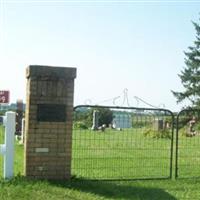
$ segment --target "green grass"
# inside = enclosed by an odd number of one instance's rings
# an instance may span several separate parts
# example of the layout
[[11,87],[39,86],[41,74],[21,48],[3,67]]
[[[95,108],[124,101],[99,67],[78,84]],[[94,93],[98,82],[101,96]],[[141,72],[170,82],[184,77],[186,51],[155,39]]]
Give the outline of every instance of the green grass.
[[[136,128],[134,129],[125,129],[122,131],[116,131],[108,129],[104,132],[97,132],[86,130],[78,130],[74,131],[73,149],[72,172],[76,177],[80,177],[92,179],[121,179],[160,178],[169,177],[170,173],[171,140],[168,138],[159,138],[145,137],[146,128]],[[200,177],[200,134],[193,137],[187,137],[180,132],[179,136],[178,167],[178,176],[183,178],[188,177]],[[173,174],[175,171],[175,146],[176,142],[174,136],[173,155]]]
[[[88,131],[83,134],[83,132],[74,132],[73,165],[72,173],[77,177],[94,178],[103,178],[107,176],[110,178],[119,177],[123,173],[123,178],[139,178],[143,176],[167,176],[170,170],[164,170],[169,167],[169,157],[170,139],[157,139],[143,136],[142,130],[137,129],[137,131],[127,130],[121,132],[111,131],[94,133]],[[191,200],[200,199],[200,179],[196,178],[191,179],[165,180],[149,180],[127,181],[98,181],[84,180],[81,178],[73,179],[70,181],[43,181],[29,180],[23,177],[23,146],[15,143],[15,178],[9,181],[0,179],[0,200],[23,199],[38,200],[49,199],[55,200],[59,199],[86,200],[108,199],[131,200],[160,200],[191,199]],[[200,169],[198,161],[193,158],[198,155],[200,147],[200,136],[189,138],[181,135],[180,142],[181,149],[180,154],[182,157],[180,168],[181,176],[196,176]],[[192,167],[193,171],[188,171],[188,167],[184,167],[189,163]],[[107,168],[98,170],[99,166],[103,167],[107,166]],[[0,144],[3,140],[3,136],[0,136]],[[2,165],[2,156],[0,159],[0,165]],[[94,169],[91,169],[91,164],[93,164]],[[167,159],[159,159],[164,156]],[[108,165],[112,165],[110,170]]]
[[0,200],[11,200],[15,199],[24,200],[28,199],[32,200],[42,200],[46,199],[51,200],[64,200],[68,199],[75,200],[95,200],[99,199],[104,200],[112,199],[121,200],[186,200],[194,200],[200,199],[200,193],[199,189],[200,185],[200,180],[191,179],[181,180],[171,180],[137,181],[90,181],[86,180],[66,181],[61,181],[57,182],[53,181],[38,181],[28,180],[22,177],[17,177],[11,181],[0,181]]
[[74,131],[73,136],[73,150],[72,173],[78,177],[97,179],[115,179],[154,178],[170,177],[170,155],[171,143],[170,139],[157,139],[144,136],[144,129],[140,129],[124,129],[123,131],[119,131],[108,129],[104,132],[98,131],[97,132],[86,130]]
[[196,177],[200,177],[200,135],[198,135],[191,137],[186,137],[186,131],[188,131],[184,128],[182,129],[181,129],[179,133],[178,144],[178,173],[179,177],[185,178]]

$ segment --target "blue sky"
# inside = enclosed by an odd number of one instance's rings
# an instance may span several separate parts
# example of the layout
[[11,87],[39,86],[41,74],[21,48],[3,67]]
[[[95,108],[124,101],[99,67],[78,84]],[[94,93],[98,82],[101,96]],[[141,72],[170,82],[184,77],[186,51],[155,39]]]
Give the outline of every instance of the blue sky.
[[[171,90],[182,91],[182,86],[178,74],[184,66],[184,55],[183,51],[193,44],[195,37],[195,31],[191,21],[198,21],[200,9],[200,2],[182,1],[165,2],[147,1],[140,2],[126,1],[126,3],[113,1],[106,2],[104,1],[30,1],[9,1],[1,0],[0,9],[0,66],[1,70],[0,89],[9,89],[11,92],[11,101],[13,102],[20,98],[25,99],[25,70],[27,66],[32,64],[73,67],[77,67],[77,77],[75,83],[75,105],[90,102],[94,104],[102,102],[105,100],[120,96],[116,102],[119,106],[123,104],[124,94],[124,88],[128,89],[129,104],[132,106],[146,106],[141,102],[136,102],[134,95],[156,106],[161,106],[176,111],[180,109],[185,104],[177,105],[176,100],[171,93]],[[104,102],[109,105],[113,105],[113,100]]]

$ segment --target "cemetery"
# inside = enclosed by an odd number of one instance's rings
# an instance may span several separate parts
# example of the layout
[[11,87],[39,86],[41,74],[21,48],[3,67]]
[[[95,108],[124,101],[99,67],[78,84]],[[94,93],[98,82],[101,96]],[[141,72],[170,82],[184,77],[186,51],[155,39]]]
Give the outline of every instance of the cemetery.
[[[183,110],[176,115],[169,110],[148,108],[84,105],[73,106],[74,86],[74,81],[76,77],[76,68],[69,68],[32,65],[27,68],[26,74],[27,82],[27,97],[25,114],[22,100],[17,102],[15,112],[6,112],[1,121],[0,142],[0,174],[1,178],[0,183],[4,184],[4,180],[10,180],[12,184],[30,184],[40,192],[37,183],[46,184],[46,190],[62,190],[62,186],[67,192],[66,197],[71,188],[76,191],[71,196],[79,195],[77,191],[83,193],[82,199],[92,198],[87,196],[86,191],[109,198],[107,192],[100,192],[108,188],[116,193],[116,197],[123,195],[114,190],[115,187],[129,195],[127,199],[138,196],[132,189],[123,189],[129,180],[136,191],[140,184],[137,180],[143,180],[142,185],[147,188],[150,184],[149,179],[154,180],[153,185],[159,188],[160,182],[166,189],[171,183],[175,188],[179,186],[175,182],[183,185],[188,184],[193,188],[193,182],[191,178],[195,180],[197,185],[200,185],[199,175],[200,165],[199,157],[200,147],[200,137],[198,133],[200,129],[200,110]],[[172,195],[150,187],[149,193],[155,192],[157,196],[161,195],[165,199],[173,199]],[[147,198],[146,190],[141,190],[141,195]],[[118,181],[122,181],[121,186],[117,186]],[[185,182],[180,178],[189,178]],[[92,190],[92,186],[99,188]],[[60,184],[59,189],[55,189]],[[108,182],[112,180],[117,182]]]

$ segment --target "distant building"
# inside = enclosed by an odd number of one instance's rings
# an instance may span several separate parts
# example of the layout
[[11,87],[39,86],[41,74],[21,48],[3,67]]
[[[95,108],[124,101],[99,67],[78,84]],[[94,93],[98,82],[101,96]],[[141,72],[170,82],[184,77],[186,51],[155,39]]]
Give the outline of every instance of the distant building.
[[132,118],[130,114],[124,113],[115,113],[114,116],[112,124],[113,129],[114,128],[131,128],[132,126]]

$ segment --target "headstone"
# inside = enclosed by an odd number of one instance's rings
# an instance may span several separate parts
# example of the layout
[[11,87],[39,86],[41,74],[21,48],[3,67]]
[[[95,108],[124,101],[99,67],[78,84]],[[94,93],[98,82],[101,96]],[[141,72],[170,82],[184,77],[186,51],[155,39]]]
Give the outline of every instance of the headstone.
[[155,119],[153,124],[154,128],[155,131],[159,131],[164,129],[164,123],[163,119]]
[[76,68],[55,67],[32,65],[27,68],[26,74],[27,80],[27,94],[25,126],[25,174],[27,177],[39,179],[69,179],[71,175],[71,163],[72,129],[73,107],[74,85],[74,80],[76,76]]
[[93,121],[92,130],[98,130],[99,122],[99,111],[95,110],[93,112]]
[[196,118],[193,116],[191,120],[189,121],[189,125],[188,130],[186,134],[186,136],[195,136],[196,135],[195,126],[196,122]]

